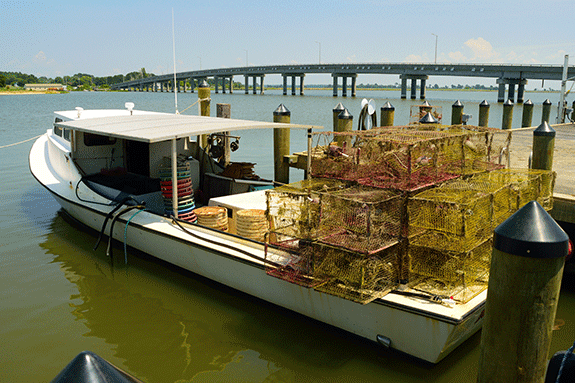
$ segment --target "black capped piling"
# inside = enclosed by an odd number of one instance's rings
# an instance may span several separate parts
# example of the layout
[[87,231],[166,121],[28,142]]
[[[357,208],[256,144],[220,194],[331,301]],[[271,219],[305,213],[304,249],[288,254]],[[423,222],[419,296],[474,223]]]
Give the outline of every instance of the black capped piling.
[[428,101],[424,101],[419,107],[420,111],[420,115],[424,115],[425,113],[429,113],[432,111],[432,107],[429,103]]
[[545,122],[549,123],[550,117],[551,108],[552,104],[550,100],[548,99],[546,99],[543,103],[541,124],[542,123]]
[[479,120],[478,125],[483,127],[487,127],[489,122],[489,112],[490,104],[485,100],[483,100],[479,105]]
[[394,116],[395,108],[388,100],[380,109],[381,113],[380,118],[380,126],[393,126],[394,122]]
[[530,127],[532,123],[533,107],[534,107],[533,102],[529,99],[523,103],[522,123],[521,127]]
[[83,351],[74,358],[52,381],[52,383],[77,382],[80,383],[102,383],[106,382],[129,383],[140,383],[141,381],[121,370],[94,353],[89,351]]
[[503,129],[511,129],[512,125],[513,111],[513,107],[514,105],[512,101],[508,99],[503,105],[502,130]]
[[344,105],[340,102],[334,107],[332,111],[333,113],[333,128],[334,132],[337,131],[338,127],[338,118],[339,114],[345,110],[345,109]]
[[[353,129],[353,117],[345,107],[344,109],[338,116],[338,125],[337,132],[351,132]],[[351,137],[344,137],[340,136],[335,138],[339,146],[350,145],[351,143]]]
[[[286,184],[289,183],[289,164],[284,158],[290,154],[290,128],[274,128],[274,180],[278,182]],[[276,123],[290,123],[291,117],[291,112],[281,103],[273,113],[273,121]]]
[[427,112],[424,117],[422,117],[419,121],[420,124],[438,124],[439,122],[432,114],[431,112]]
[[464,106],[458,99],[452,106],[452,113],[451,124],[454,125],[459,125],[463,123],[463,112]]
[[533,151],[531,163],[531,169],[552,170],[554,147],[556,132],[547,122],[543,122],[538,128],[533,131]]
[[481,342],[481,350],[477,383],[496,382],[543,382],[545,375],[553,325],[558,301],[565,258],[568,252],[568,236],[538,202],[532,200],[495,229],[493,240],[493,248]]

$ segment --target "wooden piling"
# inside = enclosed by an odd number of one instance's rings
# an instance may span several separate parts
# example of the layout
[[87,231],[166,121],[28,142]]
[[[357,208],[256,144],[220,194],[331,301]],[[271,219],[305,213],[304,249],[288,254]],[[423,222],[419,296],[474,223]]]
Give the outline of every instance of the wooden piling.
[[458,99],[452,106],[452,113],[451,124],[454,125],[459,125],[463,123],[462,119],[464,106]]
[[336,107],[332,110],[333,114],[333,130],[334,132],[337,131],[338,127],[338,117],[339,115],[345,108],[341,102],[336,105]]
[[[353,117],[346,108],[338,116],[338,127],[337,132],[351,132],[353,129]],[[339,146],[349,146],[351,143],[351,137],[346,137],[340,136],[336,137],[336,141]]]
[[487,127],[489,122],[489,112],[490,104],[485,100],[483,100],[479,105],[479,120],[478,125],[483,127]]
[[[200,116],[210,116],[211,111],[210,110],[210,89],[209,85],[205,79],[198,85],[198,97],[200,105]],[[201,135],[200,140],[200,146],[204,149],[207,145],[207,135]]]
[[[223,140],[224,152],[222,164],[223,166],[227,166],[231,160],[231,153],[229,137],[229,132],[222,132],[223,136],[224,134]],[[231,118],[231,104],[219,103],[216,106],[217,113],[217,117],[222,118]]]
[[502,129],[506,130],[511,129],[512,125],[513,110],[513,106],[514,106],[512,101],[508,99],[503,105],[503,106]]
[[522,123],[521,127],[531,127],[532,121],[533,109],[534,105],[530,99],[529,99],[523,103]]
[[394,116],[395,108],[389,101],[380,108],[381,113],[380,120],[380,126],[393,126],[394,122]]
[[551,106],[552,104],[550,100],[548,99],[546,99],[543,103],[542,116],[541,123],[545,122],[549,123],[550,118]]
[[[274,128],[274,181],[286,184],[289,183],[289,163],[283,159],[290,154],[290,128]],[[281,103],[273,113],[273,121],[276,123],[290,123],[291,117],[291,112]]]
[[520,382],[543,382],[545,375],[552,332],[563,271],[564,261],[568,251],[568,236],[536,200],[527,204],[494,230],[493,248],[481,342],[481,349],[477,383]]
[[538,128],[533,131],[533,153],[531,163],[531,169],[552,170],[554,147],[556,132],[547,122],[543,122]]

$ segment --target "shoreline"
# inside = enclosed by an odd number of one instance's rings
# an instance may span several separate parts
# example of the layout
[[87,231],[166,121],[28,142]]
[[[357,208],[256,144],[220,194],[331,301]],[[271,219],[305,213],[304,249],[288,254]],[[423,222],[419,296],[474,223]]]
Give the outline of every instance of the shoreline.
[[34,91],[19,90],[15,91],[0,91],[0,95],[17,95],[36,94],[61,94],[70,93],[68,92],[48,91]]

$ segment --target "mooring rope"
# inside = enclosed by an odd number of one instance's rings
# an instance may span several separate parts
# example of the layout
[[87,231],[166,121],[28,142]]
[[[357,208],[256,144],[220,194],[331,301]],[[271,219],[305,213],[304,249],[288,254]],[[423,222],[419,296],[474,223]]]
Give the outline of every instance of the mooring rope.
[[207,101],[211,101],[211,98],[206,98],[202,99],[199,99],[191,105],[186,108],[180,112],[178,113],[181,114],[186,111],[186,110],[199,103],[200,102]]
[[2,146],[0,146],[0,149],[4,149],[5,148],[22,144],[27,142],[38,138],[42,136],[44,133],[39,135],[22,141],[6,145]]

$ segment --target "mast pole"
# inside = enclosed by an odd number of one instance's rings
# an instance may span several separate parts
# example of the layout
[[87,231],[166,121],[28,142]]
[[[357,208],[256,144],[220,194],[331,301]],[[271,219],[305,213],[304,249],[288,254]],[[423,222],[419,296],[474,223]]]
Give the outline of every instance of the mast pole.
[[562,77],[561,88],[561,92],[556,121],[556,123],[565,123],[564,117],[565,101],[566,85],[567,81],[568,67],[569,55],[565,55],[563,71]]
[[175,42],[174,21],[174,12],[172,7],[172,24],[173,44],[173,56],[174,76],[174,84],[173,89],[175,97],[175,106],[176,114],[179,114],[178,110],[177,99],[177,95],[178,91],[176,73],[176,63],[175,46]]

